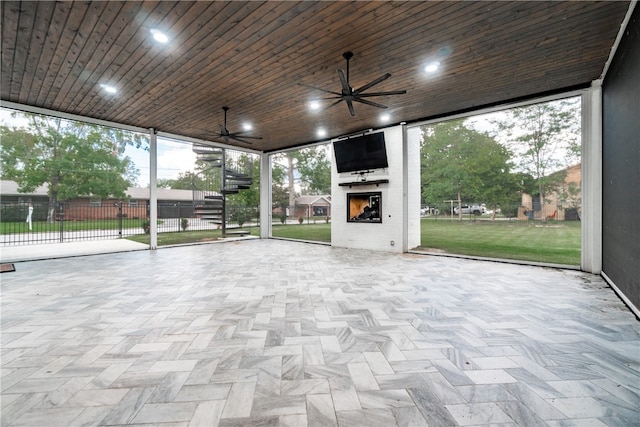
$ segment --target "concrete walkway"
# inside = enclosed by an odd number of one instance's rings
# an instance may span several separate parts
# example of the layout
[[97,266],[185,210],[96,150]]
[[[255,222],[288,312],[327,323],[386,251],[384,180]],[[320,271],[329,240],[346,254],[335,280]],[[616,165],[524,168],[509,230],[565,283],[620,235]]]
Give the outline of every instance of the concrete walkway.
[[136,242],[126,239],[116,239],[112,240],[98,240],[42,244],[38,244],[19,246],[8,246],[0,247],[0,262],[4,263],[47,259],[88,255],[144,250],[150,249],[148,245]]

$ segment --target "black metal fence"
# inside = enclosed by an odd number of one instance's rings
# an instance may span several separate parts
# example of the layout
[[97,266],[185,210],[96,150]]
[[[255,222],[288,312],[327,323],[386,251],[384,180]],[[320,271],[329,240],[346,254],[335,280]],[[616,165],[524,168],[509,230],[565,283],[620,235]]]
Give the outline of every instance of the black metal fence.
[[[10,246],[88,240],[115,239],[148,232],[150,206],[146,203],[119,201],[82,202],[72,201],[58,203],[51,206],[47,202],[35,203],[19,203],[13,202],[0,204],[0,229],[3,246]],[[193,202],[159,202],[157,206],[158,214],[158,233],[213,230],[219,229],[222,225],[200,218],[194,214]],[[227,228],[259,225],[258,207],[251,207],[227,205]]]

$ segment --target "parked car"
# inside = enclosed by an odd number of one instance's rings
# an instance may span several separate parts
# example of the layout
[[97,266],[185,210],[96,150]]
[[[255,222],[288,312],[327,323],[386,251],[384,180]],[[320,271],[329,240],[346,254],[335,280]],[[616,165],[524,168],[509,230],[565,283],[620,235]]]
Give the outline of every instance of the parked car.
[[484,205],[476,204],[472,204],[470,205],[462,205],[460,208],[456,207],[454,209],[454,213],[457,214],[461,213],[464,214],[469,214],[480,215],[486,212],[486,209]]

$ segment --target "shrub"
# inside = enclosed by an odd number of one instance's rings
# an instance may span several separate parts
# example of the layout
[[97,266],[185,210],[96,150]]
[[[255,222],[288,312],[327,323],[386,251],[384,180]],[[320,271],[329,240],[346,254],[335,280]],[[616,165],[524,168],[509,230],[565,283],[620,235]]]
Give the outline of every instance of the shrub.
[[240,209],[237,213],[236,217],[238,224],[239,227],[242,227],[244,223],[245,223],[247,219],[247,215],[244,209]]
[[187,230],[189,223],[187,218],[181,218],[180,223],[182,230],[185,231]]
[[148,219],[144,219],[141,224],[145,234],[149,234],[150,232],[150,220]]
[[299,219],[298,220],[299,224],[302,224],[304,222],[304,218],[301,216],[297,218]]

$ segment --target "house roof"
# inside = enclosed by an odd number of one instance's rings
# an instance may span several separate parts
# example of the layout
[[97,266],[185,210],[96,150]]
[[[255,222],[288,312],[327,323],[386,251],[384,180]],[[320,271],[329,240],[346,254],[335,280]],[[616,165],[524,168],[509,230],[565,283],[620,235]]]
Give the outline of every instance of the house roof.
[[[157,188],[157,200],[186,201],[190,202],[193,201],[193,190],[187,190],[175,189]],[[150,188],[129,187],[125,192],[128,196],[134,199],[150,199]]]
[[[229,145],[269,152],[401,122],[409,123],[584,87],[601,76],[631,3],[627,1],[263,1],[134,1],[39,2],[3,0],[1,4],[2,48],[0,93],[3,104],[17,108],[44,109],[123,124],[142,129],[153,128],[163,133],[221,142],[219,125],[223,122],[222,106],[229,106],[227,130],[240,132],[245,121],[253,122],[252,135],[264,138],[249,144],[228,140]],[[355,102],[355,116],[351,116],[344,102],[328,107],[343,90],[336,69],[347,70],[343,52],[351,53],[349,83],[355,90],[390,73],[391,77],[362,92],[406,90],[406,94],[365,98],[389,108],[383,109]],[[163,45],[152,38],[157,31],[165,32],[169,40]],[[437,61],[441,67],[433,74],[425,73],[425,65]],[[314,112],[309,109],[310,100],[320,100],[323,109]],[[116,95],[104,92],[107,85],[117,90]],[[381,112],[389,113],[388,122],[381,122]],[[326,130],[326,137],[317,136],[318,128]]]
[[295,203],[299,205],[331,205],[330,196],[325,196],[312,195],[308,196],[300,196],[295,199]]
[[14,181],[6,180],[0,180],[0,193],[2,196],[13,195],[19,195],[42,196],[48,196],[48,185],[43,185],[36,188],[33,192],[25,193],[19,192],[18,187],[18,183]]
[[[48,196],[48,185],[41,185],[32,192],[24,193],[18,191],[18,185],[15,181],[3,180],[0,183],[0,191],[2,195],[14,195],[22,196],[26,195],[31,196]],[[157,191],[157,199],[160,200],[185,201],[191,202],[193,199],[193,192],[189,190],[158,188]],[[148,200],[150,197],[150,188],[129,187],[125,192],[127,196],[133,199],[144,200]]]

